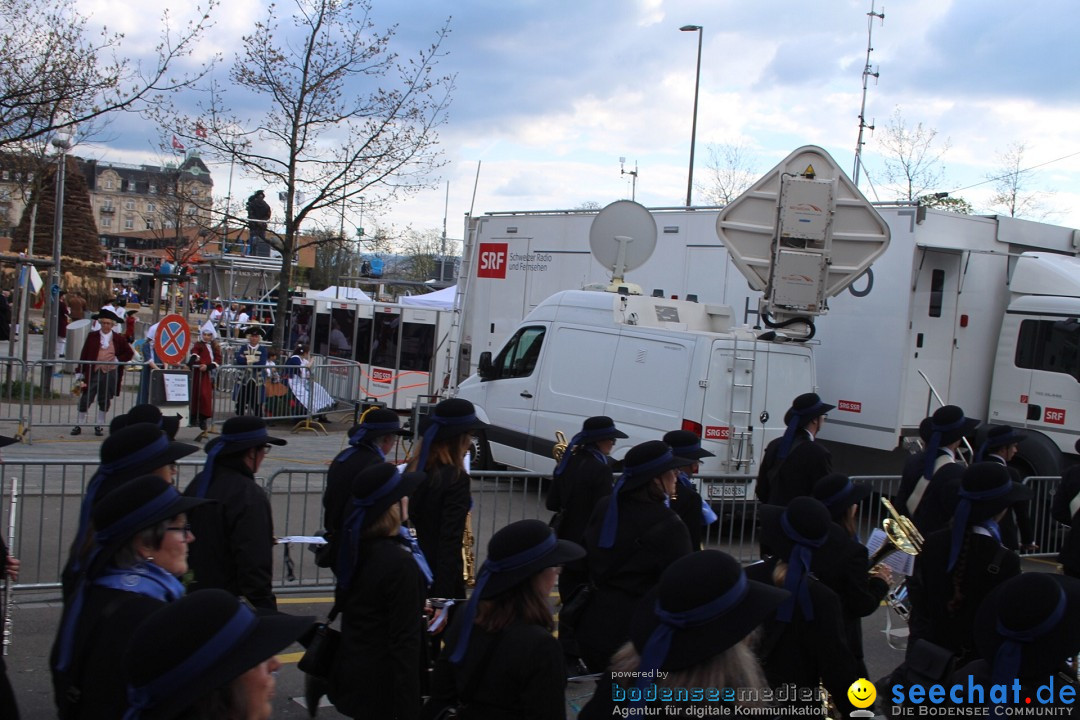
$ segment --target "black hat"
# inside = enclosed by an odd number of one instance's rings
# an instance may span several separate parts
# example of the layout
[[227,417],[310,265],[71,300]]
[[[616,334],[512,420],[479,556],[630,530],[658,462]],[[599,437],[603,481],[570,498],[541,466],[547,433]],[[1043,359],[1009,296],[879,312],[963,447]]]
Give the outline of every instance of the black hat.
[[112,558],[114,554],[139,532],[209,501],[203,499],[184,496],[169,482],[155,475],[143,475],[120,485],[107,495],[101,498],[91,512],[95,530],[95,540],[100,549],[98,560],[89,567],[88,574],[92,577]]
[[544,569],[580,559],[586,555],[584,549],[575,543],[557,538],[553,530],[544,522],[537,520],[521,520],[505,526],[493,535],[488,544],[487,558],[480,568],[475,588],[465,609],[464,621],[453,651],[449,659],[451,663],[460,663],[466,652],[479,600],[493,598],[519,585]]
[[974,638],[980,654],[992,668],[994,682],[1008,683],[1017,678],[1044,678],[1054,674],[1063,662],[1080,652],[1080,579],[1048,573],[1027,572],[1001,583],[988,594],[977,610],[974,626],[983,629]]
[[607,416],[594,416],[586,419],[583,423],[581,432],[577,434],[581,437],[580,443],[590,443],[608,439],[625,439],[629,437],[627,434],[617,429],[613,420]]
[[261,326],[255,325],[250,325],[245,327],[242,334],[246,337],[256,335],[254,336],[265,337],[265,333]]
[[1026,436],[1010,426],[992,425],[987,430],[985,439],[979,449],[977,458],[981,460],[988,451],[1017,444],[1024,440]]
[[930,437],[923,439],[932,443],[932,437],[936,432],[940,437],[938,447],[951,444],[959,440],[976,428],[979,424],[979,420],[965,417],[963,409],[954,405],[945,405],[935,411],[929,419],[929,424],[926,429]]
[[623,462],[623,472],[616,484],[607,505],[598,541],[599,548],[611,548],[614,544],[618,528],[619,502],[621,496],[638,488],[645,486],[664,472],[692,465],[694,460],[676,456],[668,444],[659,440],[642,442],[631,448],[627,453]]
[[286,648],[309,628],[315,618],[276,613],[257,613],[229,592],[219,589],[207,589],[193,593],[165,606],[143,621],[134,631],[123,662],[129,679],[128,696],[132,707],[143,720],[170,720],[181,715],[195,703]]
[[696,433],[685,430],[675,430],[667,433],[663,436],[663,441],[667,443],[675,454],[681,457],[697,460],[707,457],[714,457],[715,454],[701,448],[701,439]]
[[18,438],[12,438],[14,437],[0,435],[0,448],[4,447],[21,442]]
[[[657,585],[637,605],[629,630],[629,636],[642,659],[637,671],[661,670],[667,672],[683,670],[703,663],[739,642],[770,616],[790,596],[787,591],[748,579],[739,563],[728,554],[715,550],[704,550],[679,558],[664,570]],[[686,620],[687,615],[698,615],[691,620]]]
[[287,440],[269,435],[267,423],[262,418],[253,416],[237,416],[228,419],[223,423],[220,434],[212,440],[205,446],[205,450],[208,454],[220,447],[215,454],[223,456],[241,452],[253,447],[269,444],[283,446],[287,444]]
[[795,398],[790,408],[785,412],[784,419],[785,425],[789,424],[794,417],[798,419],[797,427],[801,428],[816,418],[826,414],[837,406],[822,402],[818,394],[812,392],[801,394]]
[[138,422],[125,425],[109,435],[102,443],[100,450],[101,465],[99,471],[105,471],[110,479],[109,484],[113,487],[122,482],[150,473],[158,468],[169,465],[198,450],[198,446],[169,440],[168,434],[155,424],[144,422]]
[[867,485],[852,483],[848,476],[837,473],[832,473],[821,478],[814,483],[812,491],[812,496],[821,502],[830,512],[834,519],[838,519],[853,505],[857,504],[870,495],[872,489]]
[[115,323],[121,323],[125,320],[109,309],[103,308],[97,313],[92,315],[92,319],[97,320],[110,320]]
[[[470,401],[459,398],[451,398],[439,402],[421,422],[421,433],[427,442],[444,440],[455,437],[473,430],[487,427],[487,423],[480,420],[476,415],[474,406]],[[434,433],[429,439],[429,431]]]
[[400,473],[394,464],[383,462],[370,466],[358,474],[351,483],[352,498],[363,502],[364,516],[359,529],[363,529],[383,515],[388,509],[402,498],[411,495],[416,488],[425,478],[425,474],[420,472]]
[[800,606],[805,620],[813,620],[813,612],[807,577],[811,569],[821,568],[838,559],[834,544],[842,531],[833,522],[828,509],[817,499],[807,496],[800,496],[793,499],[786,507],[763,505],[759,508],[762,530],[762,540],[775,554],[789,563],[784,587],[793,595],[778,610],[777,619],[784,623],[791,620],[796,604]]
[[1018,501],[1029,499],[1033,495],[1030,487],[1014,482],[1007,467],[996,462],[978,462],[967,467],[962,474],[953,524],[950,553],[947,570],[951,571],[957,561],[967,527],[988,520]]
[[374,438],[390,434],[402,436],[409,436],[409,432],[401,427],[400,419],[397,413],[387,408],[373,408],[363,415],[360,423],[349,429],[348,435],[351,440],[362,430],[363,434],[360,438]]
[[[155,424],[165,431],[172,441],[179,429],[181,416],[177,414],[164,416],[159,408],[149,403],[134,405],[127,414],[127,424],[142,423],[148,423]],[[110,424],[110,433],[113,428]]]

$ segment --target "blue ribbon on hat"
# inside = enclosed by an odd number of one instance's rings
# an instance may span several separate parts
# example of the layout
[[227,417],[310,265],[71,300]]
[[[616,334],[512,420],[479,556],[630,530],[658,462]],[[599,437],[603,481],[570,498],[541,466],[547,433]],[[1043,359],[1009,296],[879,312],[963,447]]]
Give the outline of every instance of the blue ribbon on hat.
[[241,603],[232,618],[212,637],[182,662],[145,685],[137,687],[128,684],[127,695],[130,706],[124,716],[124,720],[139,720],[142,711],[152,709],[165,700],[185,693],[192,682],[205,673],[214,662],[227,655],[257,628],[258,620],[254,612]]
[[650,461],[637,466],[627,466],[614,487],[606,511],[598,542],[598,548],[611,548],[614,544],[618,526],[618,502],[620,493],[629,478],[645,475],[667,464],[675,457],[669,449],[662,455]]
[[822,414],[821,409],[826,405],[820,400],[812,406],[797,411],[794,407],[788,409],[790,414],[777,456],[779,460],[785,459],[789,453],[793,444],[797,430],[803,425],[802,420],[806,417],[815,417]]
[[[383,423],[361,423],[357,429],[349,440],[349,447],[343,450],[335,457],[333,462],[343,462],[353,455],[359,448],[369,431],[380,431],[384,430],[388,431],[399,430],[401,425],[397,422],[387,422]],[[373,444],[368,446],[378,451],[381,456],[385,459],[385,455],[377,448]]]
[[474,588],[464,612],[462,628],[454,650],[448,660],[454,664],[460,664],[465,655],[475,620],[477,609],[487,582],[494,575],[519,569],[537,561],[557,548],[558,539],[552,531],[542,542],[519,553],[500,560],[486,559],[481,568]]
[[838,504],[851,494],[854,490],[854,485],[849,478],[843,487],[835,493],[827,498],[821,500],[822,504],[831,509],[834,504]]
[[402,481],[402,474],[395,469],[394,475],[368,495],[361,497],[354,496],[352,500],[352,511],[343,526],[344,542],[339,553],[337,564],[338,590],[343,593],[349,588],[356,566],[359,554],[359,545],[366,512],[378,501],[392,492]]
[[648,638],[641,652],[641,660],[637,669],[637,687],[645,688],[655,674],[653,671],[660,669],[667,658],[676,631],[699,626],[722,617],[742,602],[749,592],[749,583],[744,572],[740,569],[739,577],[735,584],[720,596],[705,604],[682,612],[670,612],[663,609],[657,599],[653,612],[659,623]]
[[[580,431],[571,438],[567,446],[561,459],[553,472],[553,477],[560,475],[566,468],[575,447],[594,442],[600,439],[609,438],[616,429],[614,424],[606,427]],[[607,463],[606,456],[603,462]]]
[[791,594],[777,610],[777,620],[781,622],[791,622],[796,601],[798,602],[804,618],[809,621],[814,619],[813,607],[810,595],[808,579],[814,549],[821,547],[829,537],[827,532],[819,538],[805,538],[789,522],[787,509],[780,517],[780,525],[783,532],[789,539],[795,542],[788,559],[788,565],[785,582],[785,589]]
[[419,545],[417,540],[406,527],[402,526],[399,529],[399,535],[408,543],[410,551],[414,560],[418,566],[425,579],[427,587],[430,587],[433,582],[433,573],[427,560]]
[[1002,485],[982,491],[969,491],[961,488],[958,494],[960,498],[954,515],[950,551],[947,571],[951,571],[957,561],[958,557],[968,525],[973,502],[992,499],[1006,495],[1012,490],[1012,480],[1007,478]]
[[933,469],[936,461],[942,435],[946,432],[962,428],[966,422],[966,417],[962,416],[957,421],[943,425],[939,425],[931,421],[931,436],[927,446],[924,458],[924,477],[929,480],[932,479],[934,471]]
[[1007,684],[1019,676],[1022,658],[1023,646],[1049,634],[1064,618],[1067,607],[1067,598],[1063,588],[1058,585],[1059,597],[1054,610],[1043,621],[1031,628],[1022,631],[1012,630],[1006,627],[998,617],[995,631],[1005,639],[996,651],[992,666],[992,682],[996,684]]
[[473,414],[453,417],[444,417],[433,413],[428,416],[429,423],[422,436],[423,440],[418,458],[416,469],[424,472],[431,444],[434,440],[435,436],[442,427],[452,427],[456,425],[465,425],[477,422],[477,416]]
[[215,461],[228,444],[244,442],[251,440],[269,439],[269,433],[266,426],[258,429],[239,433],[223,433],[218,437],[218,441],[207,453],[207,458],[195,488],[194,497],[205,498],[210,483],[213,478]]

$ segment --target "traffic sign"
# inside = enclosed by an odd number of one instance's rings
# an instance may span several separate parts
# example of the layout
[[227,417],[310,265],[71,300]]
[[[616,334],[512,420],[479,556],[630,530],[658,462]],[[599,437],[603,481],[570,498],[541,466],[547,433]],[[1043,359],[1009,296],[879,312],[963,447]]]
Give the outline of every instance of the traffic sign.
[[159,322],[157,331],[154,341],[157,355],[167,364],[178,364],[184,362],[187,358],[192,339],[188,324],[180,314],[171,314],[166,316]]

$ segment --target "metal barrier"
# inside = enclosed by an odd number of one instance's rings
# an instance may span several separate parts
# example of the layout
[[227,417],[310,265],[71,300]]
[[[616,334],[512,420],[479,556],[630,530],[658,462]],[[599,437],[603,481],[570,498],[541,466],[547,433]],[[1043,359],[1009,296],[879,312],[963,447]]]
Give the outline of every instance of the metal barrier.
[[58,360],[44,360],[30,363],[26,369],[24,384],[36,381],[37,388],[50,387],[50,394],[34,390],[33,394],[27,394],[26,409],[26,432],[30,433],[34,427],[71,427],[77,425],[78,406],[82,396],[73,392],[80,380],[76,376],[77,366],[125,368],[125,372],[120,380],[119,394],[108,399],[108,408],[103,422],[97,417],[98,403],[97,398],[88,406],[86,424],[92,426],[107,426],[113,416],[126,412],[137,403],[140,378],[141,363],[135,361],[127,363],[117,362],[107,363]]
[[0,357],[0,363],[3,374],[0,378],[0,421],[8,421],[15,422],[17,427],[16,436],[21,438],[25,431],[27,398],[34,389],[27,382],[26,366],[21,359],[13,357]]

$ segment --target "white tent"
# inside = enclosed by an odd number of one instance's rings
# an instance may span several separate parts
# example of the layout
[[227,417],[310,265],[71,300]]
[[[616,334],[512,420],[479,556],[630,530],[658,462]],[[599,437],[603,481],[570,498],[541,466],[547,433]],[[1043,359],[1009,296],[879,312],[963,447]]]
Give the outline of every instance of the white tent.
[[424,307],[448,310],[453,309],[456,295],[456,286],[452,286],[434,292],[420,295],[400,297],[399,304]]
[[306,297],[321,300],[351,300],[366,303],[372,303],[373,299],[362,290],[358,288],[354,288],[338,286],[331,286],[323,290],[317,291],[307,291]]

